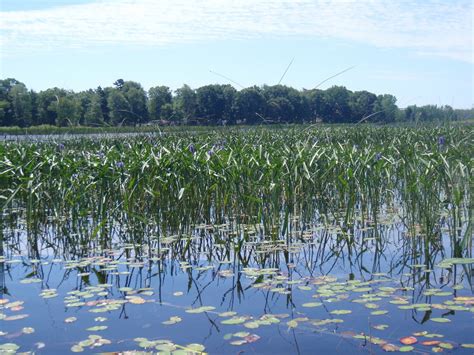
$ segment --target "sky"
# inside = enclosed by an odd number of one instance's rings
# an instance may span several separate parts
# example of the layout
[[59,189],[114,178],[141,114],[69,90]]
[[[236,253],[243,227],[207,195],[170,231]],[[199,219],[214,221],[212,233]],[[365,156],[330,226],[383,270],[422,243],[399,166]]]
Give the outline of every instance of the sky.
[[327,78],[346,69],[351,69],[321,85],[322,89],[341,84],[351,90],[367,90],[378,94],[389,93],[398,97],[398,106],[434,104],[470,109],[474,103],[473,4],[472,0],[279,0],[57,0],[0,0],[0,78],[14,77],[36,91],[56,86],[76,91],[103,86],[110,86],[119,78],[140,82],[146,89],[163,84],[175,90],[186,83],[194,88],[208,84],[233,84],[236,88],[280,83],[300,89],[311,89]]

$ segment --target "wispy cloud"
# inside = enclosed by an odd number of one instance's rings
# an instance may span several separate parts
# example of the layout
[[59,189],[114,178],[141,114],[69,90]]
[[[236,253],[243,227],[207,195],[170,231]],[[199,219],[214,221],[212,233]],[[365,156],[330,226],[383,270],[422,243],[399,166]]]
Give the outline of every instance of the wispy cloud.
[[275,38],[292,36],[309,38],[318,37],[341,39],[383,48],[405,48],[424,55],[449,57],[453,59],[472,62],[472,4],[470,0],[452,1],[422,0],[417,1],[361,0],[330,1],[324,0],[282,0],[278,1],[258,0],[101,0],[88,4],[64,6],[46,10],[3,12],[0,24],[0,38],[4,53],[17,53],[22,50],[34,51],[68,47],[84,48],[104,44],[122,44],[150,46],[189,42],[267,37]]

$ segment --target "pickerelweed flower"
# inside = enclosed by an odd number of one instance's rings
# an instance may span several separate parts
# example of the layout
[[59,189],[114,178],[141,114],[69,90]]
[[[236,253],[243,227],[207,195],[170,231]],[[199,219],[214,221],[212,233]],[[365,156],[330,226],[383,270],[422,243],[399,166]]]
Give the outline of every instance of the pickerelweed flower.
[[444,136],[440,136],[438,139],[438,145],[440,146],[444,146],[445,144],[445,138]]
[[63,151],[65,147],[64,144],[60,143],[57,145],[58,150],[62,151],[62,149]]
[[188,149],[193,155],[196,151],[196,150],[193,144],[190,144],[188,148]]
[[379,151],[378,154],[377,152],[374,159],[376,160],[374,161],[379,161],[382,157],[382,155]]
[[124,167],[124,162],[120,161],[117,161],[115,164],[116,167],[119,168],[119,169]]

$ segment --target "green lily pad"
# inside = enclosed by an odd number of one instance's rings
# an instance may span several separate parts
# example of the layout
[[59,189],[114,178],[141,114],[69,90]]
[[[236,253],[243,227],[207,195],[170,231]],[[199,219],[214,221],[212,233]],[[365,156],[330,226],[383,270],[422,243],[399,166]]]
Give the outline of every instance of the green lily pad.
[[245,322],[246,322],[247,318],[245,317],[234,317],[221,321],[222,324],[231,325],[241,324]]
[[84,350],[85,349],[81,346],[76,344],[77,345],[73,345],[70,349],[71,351],[76,353],[79,352],[83,352]]
[[31,327],[26,327],[22,328],[22,333],[27,334],[31,334],[35,332],[35,329]]
[[451,320],[447,318],[430,318],[431,321],[441,323],[447,323],[451,322]]
[[20,347],[17,344],[13,343],[5,343],[0,345],[0,352],[13,353],[17,351]]
[[100,331],[105,330],[109,327],[107,326],[92,326],[94,327],[90,327],[85,330],[92,331]]
[[341,309],[339,310],[335,310],[330,312],[331,314],[338,315],[344,315],[352,313],[352,311],[350,310]]
[[372,310],[371,315],[384,315],[388,313],[388,311],[386,310],[375,310],[377,311],[373,311]]
[[206,349],[205,348],[202,344],[195,343],[190,344],[186,345],[186,349],[189,349],[195,352],[202,352]]
[[206,312],[211,311],[215,309],[215,307],[211,306],[202,306],[202,307],[190,309],[186,310],[186,313],[196,314]]

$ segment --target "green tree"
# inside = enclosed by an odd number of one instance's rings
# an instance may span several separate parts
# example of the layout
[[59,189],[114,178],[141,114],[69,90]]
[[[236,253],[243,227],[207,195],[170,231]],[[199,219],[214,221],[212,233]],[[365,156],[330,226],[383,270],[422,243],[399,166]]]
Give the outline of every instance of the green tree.
[[213,85],[208,85],[201,87],[196,91],[197,97],[197,110],[196,114],[198,119],[204,123],[219,124],[232,119],[232,106],[233,100],[236,90],[230,85],[219,85],[215,84]]
[[131,109],[129,104],[127,100],[123,94],[119,89],[113,89],[109,91],[107,100],[110,119],[110,124],[120,126],[129,122],[125,121],[134,122],[135,120],[130,118],[134,115],[131,115]]
[[9,94],[10,98],[13,117],[13,124],[18,126],[23,127],[31,125],[32,121],[32,105],[30,93],[26,87],[23,83],[18,83],[12,87]]
[[249,124],[253,124],[261,122],[261,118],[265,113],[266,100],[260,88],[255,86],[253,87],[244,89],[240,91],[235,94],[234,100],[232,108],[233,112],[233,118],[230,123],[234,124],[238,121],[243,121]]
[[196,116],[197,108],[197,96],[196,91],[192,89],[187,85],[183,85],[183,86],[175,91],[175,96],[173,102],[175,117],[184,123],[195,120]]
[[101,105],[101,98],[98,93],[94,93],[88,106],[84,116],[84,124],[92,126],[102,126],[104,123],[104,118]]
[[[56,125],[58,116],[58,110],[60,106],[60,99],[66,96],[67,94],[66,90],[57,88],[53,88],[38,92],[38,110],[39,124],[43,124]],[[69,109],[67,107],[69,103],[67,102],[62,106],[61,119],[63,120],[68,113]],[[64,122],[60,122],[59,125],[64,124]]]
[[57,104],[57,112],[56,125],[63,127],[65,126],[69,126],[77,124],[77,120],[75,119],[76,109],[77,108],[75,99],[71,94],[66,96],[58,97]]
[[378,122],[390,123],[396,121],[398,112],[398,108],[396,104],[396,97],[388,94],[378,95],[375,103],[374,104],[374,113],[377,113],[369,121]]
[[375,112],[374,109],[375,103],[377,100],[377,96],[374,94],[367,91],[356,91],[350,95],[349,101],[350,113],[351,118],[350,122],[356,123],[368,117]]
[[162,107],[165,105],[171,105],[172,101],[172,95],[169,87],[165,86],[156,86],[158,87],[153,87],[149,89],[148,94],[148,98],[149,98],[148,102],[149,116],[151,120],[166,119],[170,117],[168,108],[163,114]]

